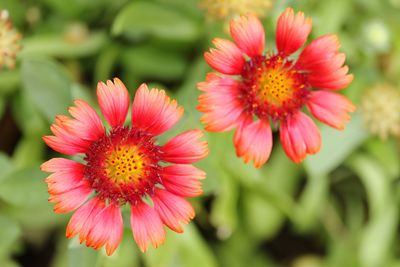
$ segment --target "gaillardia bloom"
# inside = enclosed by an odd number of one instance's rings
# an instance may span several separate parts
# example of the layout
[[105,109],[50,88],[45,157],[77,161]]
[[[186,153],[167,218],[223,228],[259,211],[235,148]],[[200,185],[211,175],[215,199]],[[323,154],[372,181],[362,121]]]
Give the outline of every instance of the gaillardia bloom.
[[165,144],[161,146],[156,143],[156,136],[161,135],[175,125],[183,114],[183,109],[168,97],[163,90],[150,89],[144,84],[137,90],[131,112],[132,126],[124,126],[129,107],[129,94],[123,83],[117,78],[114,82],[98,83],[97,96],[101,111],[111,127],[106,130],[99,116],[91,106],[82,100],[76,100],[69,111],[73,118],[61,115],[56,117],[55,123],[51,127],[54,136],[45,136],[44,140],[52,149],[68,155],[83,154],[83,163],[63,158],[54,158],[44,163],[41,167],[43,171],[53,173],[46,179],[50,195],[49,201],[55,203],[55,213],[66,213],[76,210],[68,223],[66,235],[70,238],[78,234],[81,243],[86,241],[86,245],[97,249],[104,246],[108,255],[112,254],[122,240],[123,222],[120,207],[128,203],[131,208],[130,222],[135,241],[143,252],[147,250],[149,241],[155,248],[165,241],[164,225],[176,232],[183,232],[182,224],[187,224],[195,215],[194,209],[185,198],[202,195],[201,180],[205,178],[205,173],[191,165],[205,157],[208,153],[207,142],[198,140],[202,135],[201,130],[189,130],[174,137]]
[[[346,56],[338,51],[340,45],[336,35],[326,35],[318,38],[306,46],[300,53],[296,61],[290,56],[304,45],[311,30],[311,18],[305,18],[302,12],[295,13],[290,7],[279,17],[277,25],[276,38],[277,51],[264,54],[264,29],[258,18],[252,15],[244,16],[237,20],[231,21],[230,31],[235,43],[228,40],[216,38],[212,41],[217,48],[205,53],[205,58],[210,67],[223,74],[209,73],[205,82],[198,83],[198,88],[205,93],[200,96],[198,110],[205,113],[201,119],[207,131],[222,132],[236,128],[234,139],[237,156],[242,157],[246,163],[253,159],[255,167],[260,167],[268,160],[272,147],[272,133],[270,123],[279,127],[282,145],[288,157],[298,164],[309,154],[313,154],[319,151],[321,143],[320,133],[312,119],[301,111],[304,105],[319,120],[337,129],[343,129],[345,124],[350,118],[348,113],[355,110],[353,104],[343,96],[331,91],[345,88],[354,78],[348,72],[348,66],[343,66]],[[324,90],[311,90],[317,87]]]

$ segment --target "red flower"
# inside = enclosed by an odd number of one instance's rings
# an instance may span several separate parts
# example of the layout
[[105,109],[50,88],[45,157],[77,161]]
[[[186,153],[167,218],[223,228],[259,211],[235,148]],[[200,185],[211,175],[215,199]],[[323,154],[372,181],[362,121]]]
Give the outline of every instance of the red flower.
[[[304,45],[311,30],[311,18],[305,18],[302,12],[296,13],[289,7],[280,17],[277,24],[276,41],[277,52],[264,54],[264,30],[260,21],[253,15],[245,16],[236,21],[231,21],[230,28],[234,43],[224,39],[214,39],[213,42],[216,47],[205,53],[205,59],[211,67],[222,74],[208,73],[205,82],[198,83],[198,88],[205,93],[200,96],[198,110],[204,113],[201,119],[207,131],[222,132],[236,128],[234,139],[237,155],[244,158],[246,163],[253,159],[255,167],[260,167],[268,160],[272,147],[272,135],[270,123],[280,126],[280,138],[285,152],[294,162],[299,163],[309,154],[313,154],[319,151],[321,143],[319,130],[309,116],[305,115],[301,110],[304,106],[320,121],[338,129],[343,129],[345,124],[350,118],[349,113],[355,110],[353,104],[343,96],[331,91],[345,88],[353,80],[353,75],[348,74],[348,66],[343,66],[346,56],[338,51],[340,45],[336,35],[326,35],[318,38],[305,47],[296,60],[292,59],[291,55]],[[319,88],[324,90],[313,91],[312,88]]]
[[[97,94],[101,110],[111,128],[106,130],[100,118],[91,106],[82,100],[76,100],[75,105],[68,110],[73,118],[58,115],[51,129],[54,135],[42,138],[48,145],[58,152],[71,155],[84,154],[84,163],[62,158],[54,158],[44,163],[41,167],[43,171],[53,173],[46,179],[50,195],[49,201],[55,203],[55,212],[64,213],[76,210],[68,225],[66,235],[70,238],[78,234],[81,243],[86,241],[86,245],[97,249],[105,245],[107,254],[111,255],[120,243],[122,237],[123,225],[120,207],[125,204],[131,205],[131,225],[135,241],[143,252],[147,250],[149,241],[155,248],[165,241],[164,224],[176,232],[183,232],[182,224],[187,224],[195,215],[194,209],[185,198],[202,195],[201,180],[205,178],[205,173],[191,165],[205,157],[208,152],[207,143],[199,140],[203,133],[198,130],[192,130],[179,134],[162,146],[156,144],[156,136],[161,135],[175,125],[183,114],[183,108],[177,106],[176,101],[170,99],[163,90],[150,89],[144,84],[138,89],[132,106],[132,127],[124,126],[129,107],[129,94],[123,83],[117,78],[114,82],[98,83]],[[145,203],[144,198],[152,201],[152,205]]]

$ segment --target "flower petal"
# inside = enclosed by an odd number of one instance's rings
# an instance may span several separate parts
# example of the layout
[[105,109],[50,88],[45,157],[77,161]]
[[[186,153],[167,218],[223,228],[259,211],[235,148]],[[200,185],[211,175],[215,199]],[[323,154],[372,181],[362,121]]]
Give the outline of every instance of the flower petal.
[[191,164],[200,160],[207,156],[208,152],[208,145],[206,141],[199,141],[198,139],[202,137],[203,133],[199,130],[189,130],[178,135],[169,140],[165,145],[161,147],[162,155],[162,160],[173,163],[184,164]]
[[230,74],[232,75],[241,73],[245,60],[242,53],[238,47],[232,42],[228,40],[216,38],[213,42],[217,49],[210,48],[210,52],[206,52],[204,55],[206,62],[214,69],[224,74]]
[[278,20],[277,26],[276,39],[276,45],[279,52],[285,56],[289,56],[303,46],[307,39],[312,27],[312,22],[311,18],[305,18],[304,13],[299,11],[296,15],[292,8],[287,8],[280,16]]
[[352,82],[353,78],[354,78],[352,74],[347,74],[348,72],[348,68],[349,67],[345,66],[341,68],[331,72],[332,73],[321,73],[313,72],[313,73],[309,75],[308,80],[310,84],[314,87],[318,88],[331,89],[335,90],[336,89],[342,89],[346,87]]
[[185,197],[193,197],[201,195],[203,192],[200,180],[205,179],[206,173],[199,169],[191,165],[173,165],[171,166],[163,167],[161,172],[161,176],[163,183],[164,187],[170,192],[177,195]]
[[69,191],[82,186],[86,187],[90,187],[90,186],[87,180],[83,178],[83,168],[80,170],[74,170],[74,172],[58,172],[54,173],[47,177],[45,181],[48,185],[48,190],[51,195],[55,195]]
[[[330,64],[329,59],[337,54],[337,52],[340,47],[340,43],[337,36],[334,34],[329,34],[331,35],[326,35],[319,37],[306,46],[300,54],[296,63],[296,65],[300,67],[304,70],[318,70],[322,66],[327,65],[329,71],[330,70],[329,66]],[[338,66],[335,67],[340,67],[344,61]]]
[[154,208],[159,215],[162,221],[172,230],[181,234],[184,230],[181,224],[189,224],[190,220],[194,218],[195,212],[193,208],[190,203],[183,198],[175,195],[165,190],[160,189],[156,189],[153,197],[152,198],[154,204]]
[[258,56],[262,54],[264,49],[265,39],[264,27],[260,21],[256,16],[252,15],[248,15],[246,16],[242,16],[237,20],[232,20],[230,23],[230,30],[231,34],[237,45],[240,49],[242,51],[250,57]]
[[[88,198],[92,192],[92,188],[87,184],[89,183],[81,182],[77,188],[75,183],[70,183],[69,185],[71,189],[67,191],[62,190],[60,185],[56,188],[62,192],[55,194],[51,194],[49,198],[49,202],[55,203],[54,212],[59,213],[67,213],[72,211],[76,209],[82,205]],[[52,188],[55,188],[54,185],[49,185],[49,191],[52,191]],[[64,189],[67,190],[68,185],[64,183]],[[61,175],[57,177],[62,177]]]
[[340,46],[340,43],[336,35],[325,35],[313,40],[300,54],[295,66],[303,71],[308,72],[307,77],[310,84],[314,87],[328,89],[341,89],[347,87],[353,79],[353,75],[347,74],[348,70],[348,66],[343,66],[345,59],[345,54],[337,52]]
[[268,121],[262,120],[253,121],[250,117],[244,121],[235,132],[234,141],[236,152],[238,157],[243,157],[245,164],[252,160],[254,161],[254,166],[257,168],[261,167],[269,158],[272,148],[272,133],[271,128]]
[[118,246],[121,241],[122,237],[123,229],[123,222],[121,212],[117,203],[111,203],[100,212],[99,212],[95,218],[92,226],[86,237],[86,245],[95,249],[105,246],[106,248],[106,252],[108,256],[112,255],[115,250]]
[[84,167],[82,164],[75,161],[63,158],[53,158],[43,163],[40,167],[42,171],[51,173],[52,172],[69,172],[73,173],[80,174],[83,167]]
[[72,216],[67,226],[66,231],[66,236],[69,238],[75,237],[74,236],[79,233],[80,235],[80,239],[81,243],[86,240],[86,235],[90,230],[97,214],[103,209],[105,205],[104,201],[100,200],[99,198],[95,197],[80,207]]
[[296,163],[300,163],[308,154],[314,154],[318,152],[320,148],[321,144],[321,139],[319,130],[315,124],[310,117],[299,111],[292,115],[285,120],[281,122],[280,131],[280,137],[284,150],[290,159]]
[[146,251],[148,247],[148,241],[156,248],[165,242],[165,232],[162,221],[156,211],[145,203],[141,202],[136,205],[132,205],[131,210],[131,225],[134,237],[135,240],[139,247],[142,252]]
[[239,82],[233,79],[226,77],[222,77],[213,73],[208,73],[205,82],[198,83],[199,90],[206,92],[198,97],[198,102],[199,100],[198,110],[205,113],[200,120],[204,124],[207,131],[221,132],[228,131],[237,126],[239,119],[243,112],[243,107],[239,99]]
[[322,91],[315,91],[311,92],[307,103],[307,106],[310,112],[319,120],[323,122],[332,127],[342,130],[344,129],[346,123],[350,120],[350,115],[347,113],[355,111],[355,107],[347,98],[342,95],[330,92]]
[[99,82],[97,86],[97,95],[100,108],[104,116],[109,124],[113,127],[120,126],[124,124],[127,114],[129,106],[129,94],[127,89],[123,83],[118,78],[114,78],[113,82],[107,79],[107,84]]
[[47,145],[56,151],[62,153],[70,155],[81,153],[86,153],[88,148],[91,144],[88,140],[84,140],[72,133],[67,130],[62,124],[64,120],[62,116],[58,116],[56,119],[56,124],[51,125],[51,130],[55,136],[44,136],[43,139]]
[[178,107],[176,100],[171,100],[166,94],[164,90],[151,89],[149,92],[146,84],[142,84],[137,91],[135,97],[132,108],[132,125],[142,129],[154,135],[159,135],[165,132],[174,126],[178,122],[182,115],[184,110],[182,107]]
[[79,137],[85,140],[94,141],[98,139],[104,135],[105,131],[102,123],[100,118],[95,111],[89,104],[82,100],[74,100],[75,106],[69,107],[69,113],[76,119],[68,119],[63,122],[63,124],[70,132]]

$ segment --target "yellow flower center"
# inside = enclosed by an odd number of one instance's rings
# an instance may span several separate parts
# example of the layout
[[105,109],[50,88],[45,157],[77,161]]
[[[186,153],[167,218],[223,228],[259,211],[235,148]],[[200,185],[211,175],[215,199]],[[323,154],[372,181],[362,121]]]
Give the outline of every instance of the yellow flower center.
[[260,74],[258,82],[259,82],[258,95],[261,100],[268,103],[273,104],[276,106],[282,106],[284,102],[293,98],[293,94],[294,90],[293,88],[294,82],[292,78],[288,76],[287,70],[275,69],[271,69],[266,72]]
[[159,164],[161,152],[160,147],[154,144],[155,140],[153,136],[135,127],[132,128],[119,126],[114,128],[106,135],[91,144],[85,157],[86,165],[85,164],[84,176],[99,197],[114,202],[121,204],[128,203],[138,203],[145,195],[153,193],[157,184],[162,184],[160,173],[161,167]]
[[131,182],[135,183],[141,180],[145,173],[145,169],[148,161],[144,155],[137,146],[132,146],[125,145],[116,147],[106,158],[105,161],[105,173],[113,183],[124,184]]
[[297,70],[292,61],[282,58],[278,54],[270,57],[262,56],[253,58],[246,63],[241,74],[242,78],[240,86],[241,93],[241,98],[248,112],[263,119],[271,119],[275,121],[284,120],[288,115],[292,114],[302,108],[307,99],[310,86],[307,82],[306,78],[301,72]]

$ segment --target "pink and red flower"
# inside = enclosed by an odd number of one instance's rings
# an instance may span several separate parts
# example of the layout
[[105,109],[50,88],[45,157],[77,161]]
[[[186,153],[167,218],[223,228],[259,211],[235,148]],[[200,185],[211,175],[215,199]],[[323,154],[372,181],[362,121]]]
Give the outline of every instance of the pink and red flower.
[[114,82],[98,83],[97,95],[101,110],[110,127],[107,131],[95,110],[83,100],[75,100],[75,106],[68,108],[73,118],[58,115],[51,129],[54,135],[42,138],[50,147],[58,152],[70,155],[83,154],[83,163],[63,158],[54,158],[44,163],[41,167],[43,171],[53,173],[46,179],[50,195],[49,201],[55,203],[55,213],[66,213],[76,210],[67,227],[66,235],[70,238],[78,234],[80,242],[96,249],[105,246],[108,256],[113,253],[121,241],[123,229],[123,222],[120,207],[128,203],[131,207],[130,221],[135,241],[143,252],[147,250],[149,242],[156,248],[165,241],[164,225],[176,232],[183,232],[182,224],[187,224],[195,215],[194,209],[186,198],[202,195],[201,180],[205,178],[205,173],[191,164],[203,159],[208,153],[207,142],[198,140],[203,136],[201,130],[190,130],[177,135],[163,145],[157,145],[156,137],[162,134],[175,125],[183,114],[183,108],[178,106],[176,102],[168,97],[163,90],[150,89],[144,84],[137,90],[131,112],[132,126],[124,126],[129,107],[129,94],[123,83],[117,78]]
[[[279,18],[276,31],[276,53],[269,52],[264,55],[265,39],[263,26],[257,17],[252,15],[244,16],[230,24],[230,29],[234,42],[217,38],[212,41],[216,47],[205,53],[205,59],[210,66],[221,74],[209,73],[205,81],[198,84],[198,88],[205,93],[199,97],[198,110],[204,113],[201,119],[207,131],[222,132],[236,128],[234,143],[237,155],[243,158],[246,163],[253,160],[256,167],[263,165],[269,158],[272,147],[272,132],[270,124],[279,125],[281,142],[288,157],[298,164],[308,155],[316,153],[320,150],[321,140],[319,130],[311,118],[301,111],[305,105],[311,114],[323,123],[338,129],[343,129],[346,122],[350,120],[349,112],[354,112],[355,106],[343,96],[332,91],[342,89],[349,85],[353,78],[348,72],[348,66],[343,66],[346,56],[338,51],[340,45],[336,35],[325,35],[314,40],[302,50],[296,60],[291,56],[305,44],[312,27],[311,18],[305,18],[302,12],[294,13],[293,9],[287,8]],[[322,90],[311,90],[316,87]]]

